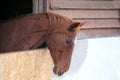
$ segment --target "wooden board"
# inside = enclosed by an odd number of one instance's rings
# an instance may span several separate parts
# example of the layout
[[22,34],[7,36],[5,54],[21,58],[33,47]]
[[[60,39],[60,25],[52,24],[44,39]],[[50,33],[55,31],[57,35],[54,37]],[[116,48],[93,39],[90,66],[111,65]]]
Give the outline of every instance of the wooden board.
[[80,22],[83,21],[87,21],[87,25],[86,23],[81,29],[81,31],[79,35],[78,34],[78,39],[87,39],[92,38],[109,37],[115,37],[120,36],[120,0],[51,0],[51,7],[50,5],[51,10],[49,11],[53,12],[66,16],[75,20],[76,21]]
[[88,0],[87,1],[85,0],[80,1],[82,0],[52,0],[51,3],[51,9],[120,9],[120,1],[118,0],[114,1],[110,1],[106,0],[108,1],[102,1],[104,0],[100,1],[100,0],[99,1],[95,0],[97,1],[93,0],[90,0],[92,1]]
[[24,51],[20,52],[6,53],[0,54],[0,80],[51,80],[52,68],[52,61],[50,53],[48,49],[42,49],[40,50]]
[[104,28],[102,29],[81,29],[80,33],[78,35],[78,40],[83,39],[88,39],[95,38],[108,37],[120,37],[120,28]]
[[81,22],[87,21],[87,23],[82,27],[80,28],[84,29],[88,28],[86,29],[90,28],[89,29],[97,28],[101,29],[99,28],[120,28],[120,19],[92,19],[88,20],[86,19],[80,20],[82,19],[78,19],[74,21]]
[[32,0],[33,5],[32,3],[33,7],[33,13],[37,13],[39,11],[38,6],[38,0]]
[[53,12],[66,16],[70,18],[83,18],[87,19],[92,18],[99,18],[97,19],[102,18],[114,18],[112,19],[116,18],[120,18],[119,14],[119,10],[50,10]]

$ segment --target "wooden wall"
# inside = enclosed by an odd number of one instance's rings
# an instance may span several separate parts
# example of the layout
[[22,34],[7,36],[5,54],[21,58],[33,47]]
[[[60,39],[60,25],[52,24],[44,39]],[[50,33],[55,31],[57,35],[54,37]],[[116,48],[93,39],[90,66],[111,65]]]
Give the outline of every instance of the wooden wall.
[[49,11],[50,11],[64,15],[70,18],[72,18],[77,21],[87,21],[87,23],[83,28],[82,26],[81,33],[79,35],[79,39],[94,38],[105,37],[109,37],[120,36],[120,1],[118,0],[50,0],[50,7]]
[[40,50],[25,51],[19,52],[4,53],[0,54],[0,80],[51,80],[52,68],[52,61],[50,53],[48,49],[42,49]]

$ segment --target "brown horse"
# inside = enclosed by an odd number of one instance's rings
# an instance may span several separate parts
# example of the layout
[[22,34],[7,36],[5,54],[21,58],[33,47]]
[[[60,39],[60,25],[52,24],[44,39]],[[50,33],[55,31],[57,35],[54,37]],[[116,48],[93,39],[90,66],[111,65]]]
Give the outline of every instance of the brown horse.
[[50,51],[52,57],[54,62],[54,67],[53,69],[54,73],[60,76],[61,75],[69,69],[71,58],[72,53],[74,45],[74,40],[76,36],[76,35],[79,31],[80,27],[85,23],[76,22],[66,17],[62,16],[61,15],[49,12],[44,12],[46,13],[42,13],[28,14],[24,16],[21,16],[0,24],[0,53],[7,52],[16,51],[29,50],[33,49],[40,48],[42,44],[46,44],[46,45]]

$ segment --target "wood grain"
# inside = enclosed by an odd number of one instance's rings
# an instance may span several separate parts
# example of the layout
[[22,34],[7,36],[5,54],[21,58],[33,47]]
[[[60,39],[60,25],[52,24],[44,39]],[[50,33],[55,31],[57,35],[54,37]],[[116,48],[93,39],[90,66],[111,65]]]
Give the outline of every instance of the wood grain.
[[119,14],[119,10],[51,10],[51,12],[53,12],[66,16],[70,18],[89,18],[87,19],[92,18],[120,18]]
[[81,29],[79,34],[78,35],[78,40],[82,39],[86,39],[97,38],[110,37],[119,37],[120,35],[120,28],[107,28],[99,29],[93,28],[95,29],[82,29],[84,30]]
[[114,1],[110,1],[106,0],[108,1],[103,0],[105,1],[99,1],[101,0],[97,1],[93,0],[95,1],[86,0],[88,1],[84,0],[85,1],[81,0],[83,1],[79,0],[52,0],[51,3],[51,8],[54,9],[120,9],[120,1],[118,0]]
[[86,19],[80,20],[82,19],[78,19],[74,21],[81,22],[87,21],[87,23],[82,27],[80,27],[84,29],[87,28],[87,29],[90,28],[88,29],[92,28],[90,29],[95,28],[120,28],[120,19],[92,19],[88,20]]
[[38,50],[26,51],[18,52],[8,53],[0,54],[0,80],[51,80],[52,66],[52,60],[48,49],[40,49],[42,50]]

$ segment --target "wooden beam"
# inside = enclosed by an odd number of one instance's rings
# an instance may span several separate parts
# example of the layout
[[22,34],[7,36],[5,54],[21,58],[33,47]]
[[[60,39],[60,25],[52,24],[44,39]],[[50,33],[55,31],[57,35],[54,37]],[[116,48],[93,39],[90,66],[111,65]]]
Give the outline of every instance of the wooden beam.
[[99,19],[104,18],[111,18],[115,19],[116,18],[120,18],[120,14],[119,10],[50,10],[53,12],[66,16],[70,18],[77,18],[75,19],[80,18],[88,19],[93,18],[99,18],[97,19],[101,18]]
[[120,19],[89,19],[91,20],[87,19],[82,19],[84,20],[80,19],[78,19],[74,21],[81,22],[87,21],[87,23],[82,27],[80,28],[85,29],[90,29],[97,28],[95,29],[100,28],[120,28]]
[[78,40],[83,39],[88,39],[95,38],[108,37],[116,37],[120,36],[120,28],[106,28],[108,29],[104,28],[102,29],[81,29],[79,34],[78,35]]
[[38,7],[39,11],[37,12],[43,12],[44,10],[43,5],[44,7],[44,0],[38,0]]
[[49,11],[49,0],[35,0],[31,1],[33,2],[33,13],[44,12]]
[[51,80],[52,72],[52,59],[50,53],[48,49],[42,49],[40,50],[25,51],[19,52],[4,53],[0,54],[0,80]]
[[38,13],[39,9],[38,8],[38,0],[32,0],[33,6],[33,13]]
[[51,9],[120,9],[120,1],[119,0],[113,1],[107,1],[109,0],[105,1],[106,0],[103,1],[99,1],[101,0],[97,1],[93,1],[87,0],[88,1],[84,0],[85,1],[77,0],[52,0],[51,3]]
[[51,0],[43,0],[43,5],[44,3],[43,7],[44,11],[45,12],[49,11],[50,1]]

